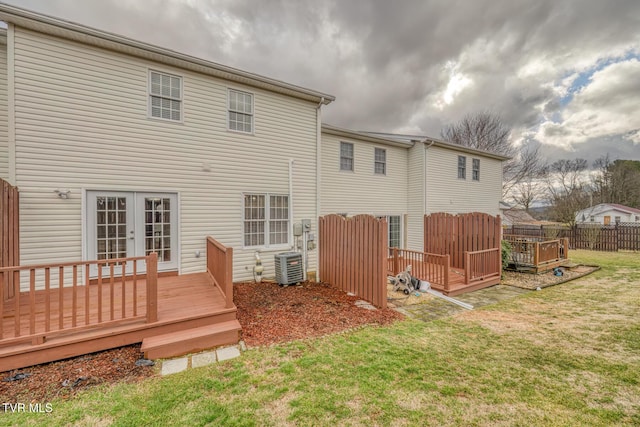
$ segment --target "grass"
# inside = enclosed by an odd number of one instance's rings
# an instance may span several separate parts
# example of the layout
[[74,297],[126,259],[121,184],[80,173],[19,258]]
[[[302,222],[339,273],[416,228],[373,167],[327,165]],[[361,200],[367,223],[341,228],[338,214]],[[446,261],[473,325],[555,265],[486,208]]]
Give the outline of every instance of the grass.
[[403,321],[388,327],[366,328],[353,332],[248,351],[239,359],[162,378],[89,390],[70,401],[52,401],[52,414],[3,414],[0,425],[153,425],[234,425],[243,426],[320,425],[470,425],[572,425],[600,426],[640,425],[640,254],[575,251],[570,256],[576,262],[603,266],[594,275],[505,302],[430,323]]

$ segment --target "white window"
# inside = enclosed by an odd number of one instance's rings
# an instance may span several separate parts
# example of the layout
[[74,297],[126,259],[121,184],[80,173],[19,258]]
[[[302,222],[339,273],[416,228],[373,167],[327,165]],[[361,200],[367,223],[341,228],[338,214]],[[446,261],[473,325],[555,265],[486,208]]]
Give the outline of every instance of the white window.
[[635,217],[635,221],[638,222],[640,221],[640,216],[636,215]]
[[466,157],[464,156],[458,156],[458,178],[461,179],[466,179]]
[[340,142],[340,170],[345,171],[354,171],[354,147],[352,143]]
[[149,76],[149,113],[151,117],[175,121],[182,121],[182,79],[181,77],[155,71],[150,71]]
[[480,161],[481,160],[473,158],[475,159],[472,159],[472,180],[477,181],[479,181],[480,177]]
[[595,222],[595,216],[590,216],[590,222]]
[[247,133],[253,133],[253,96],[252,94],[235,90],[229,89],[228,98],[228,124],[229,130]]
[[289,196],[285,195],[253,194],[244,194],[244,247],[286,245],[289,243]]
[[386,175],[386,150],[379,148],[375,148],[374,159],[374,173],[379,174]]
[[615,220],[616,223],[620,223],[621,221],[621,217],[619,216],[615,216],[614,220]]
[[401,222],[401,216],[388,216],[388,240],[389,238],[388,246],[392,247],[401,248],[401,229],[402,231]]
[[392,248],[393,247],[397,248],[401,248],[402,240],[402,225],[401,216],[397,215],[392,215],[388,216],[379,216],[376,218],[386,218],[388,225],[388,247]]

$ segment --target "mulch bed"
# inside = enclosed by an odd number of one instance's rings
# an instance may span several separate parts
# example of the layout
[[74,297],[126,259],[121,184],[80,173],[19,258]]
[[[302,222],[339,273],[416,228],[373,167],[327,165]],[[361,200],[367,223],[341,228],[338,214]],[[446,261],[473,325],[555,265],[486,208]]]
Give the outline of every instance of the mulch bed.
[[[320,336],[338,332],[369,324],[384,325],[402,318],[401,314],[391,309],[379,310],[369,310],[355,306],[355,302],[361,298],[349,295],[327,284],[306,282],[296,286],[281,287],[273,282],[265,281],[259,285],[252,282],[234,284],[234,302],[238,308],[238,318],[243,328],[242,338],[248,347],[265,346],[300,339]],[[109,384],[121,382],[134,382],[157,375],[154,367],[136,366],[136,361],[141,358],[140,345],[128,346],[18,370],[0,373],[0,403],[43,403],[57,397],[69,398],[79,391],[100,384]]]
[[295,286],[281,287],[274,282],[264,281],[260,284],[249,282],[234,284],[234,301],[238,309],[238,317],[243,329],[243,339],[248,347],[262,346],[305,338],[316,337],[349,329],[368,324],[385,325],[402,318],[401,314],[391,309],[370,310],[354,306],[355,302],[361,298],[349,295],[325,283],[305,282]]
[[599,267],[595,266],[580,265],[571,269],[562,268],[563,276],[555,276],[553,271],[537,274],[525,273],[509,271],[504,271],[501,284],[532,290],[539,288],[544,288],[576,279],[589,274],[599,269]]

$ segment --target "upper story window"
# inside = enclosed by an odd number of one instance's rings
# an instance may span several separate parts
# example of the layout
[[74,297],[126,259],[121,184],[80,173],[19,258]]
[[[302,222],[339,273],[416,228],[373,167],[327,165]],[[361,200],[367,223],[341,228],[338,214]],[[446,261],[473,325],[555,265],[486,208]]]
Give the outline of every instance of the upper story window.
[[247,133],[253,133],[253,96],[252,94],[235,90],[229,88],[228,99],[228,124],[229,130]]
[[379,174],[386,175],[386,150],[379,148],[375,148],[374,159],[374,173]]
[[354,171],[354,146],[352,143],[340,142],[340,170],[345,171]]
[[182,79],[181,77],[155,71],[150,71],[149,76],[149,105],[151,117],[175,121],[182,121]]
[[475,159],[472,159],[472,180],[477,181],[481,180],[480,179],[480,161],[481,160],[473,158]]
[[464,156],[458,156],[458,178],[461,179],[466,179],[466,157]]
[[595,216],[590,216],[590,220],[591,222],[595,222]]

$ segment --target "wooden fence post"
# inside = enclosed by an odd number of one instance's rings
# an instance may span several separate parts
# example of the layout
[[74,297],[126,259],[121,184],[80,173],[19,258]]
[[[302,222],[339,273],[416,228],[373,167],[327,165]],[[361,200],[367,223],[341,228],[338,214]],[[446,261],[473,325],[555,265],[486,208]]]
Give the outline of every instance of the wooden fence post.
[[146,272],[147,312],[147,323],[152,323],[157,321],[157,253],[153,252],[146,257],[147,270]]

